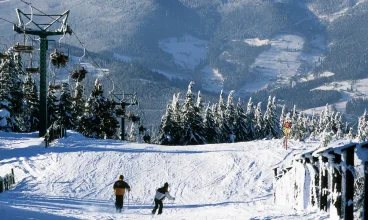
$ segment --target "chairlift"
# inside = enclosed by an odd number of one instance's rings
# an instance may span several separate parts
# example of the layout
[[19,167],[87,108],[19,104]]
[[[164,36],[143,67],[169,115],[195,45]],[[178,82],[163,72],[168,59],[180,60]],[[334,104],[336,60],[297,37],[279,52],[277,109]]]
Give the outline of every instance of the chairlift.
[[32,62],[33,64],[33,57],[31,53],[30,58],[30,66],[26,68],[25,67],[26,72],[31,73],[29,74],[39,73],[40,70],[39,67],[33,67]]
[[62,87],[62,85],[58,84],[51,85],[53,84],[49,83],[49,87],[48,85],[49,90],[60,90]]
[[87,71],[84,67],[80,67],[82,68],[78,70],[75,70],[72,74],[71,72],[71,77],[74,81],[79,82],[81,82],[85,77],[88,72]]
[[83,55],[79,58],[79,62],[76,69],[72,74],[71,72],[71,77],[74,81],[79,82],[81,82],[85,77],[88,72],[82,65],[82,67],[80,66],[81,62],[81,61],[85,55],[85,48],[83,48]]
[[58,68],[63,67],[65,66],[68,61],[69,57],[69,55],[65,55],[63,51],[60,51],[60,52],[55,48],[54,52],[50,54],[50,58],[51,62],[54,66]]

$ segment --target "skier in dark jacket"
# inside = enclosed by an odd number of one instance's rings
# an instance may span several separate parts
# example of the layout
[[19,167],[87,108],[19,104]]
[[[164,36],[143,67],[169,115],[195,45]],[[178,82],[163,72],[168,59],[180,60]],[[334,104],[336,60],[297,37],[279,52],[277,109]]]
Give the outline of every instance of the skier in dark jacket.
[[158,207],[159,206],[158,216],[159,215],[162,213],[163,205],[162,201],[167,197],[170,200],[175,200],[175,198],[170,195],[168,191],[168,186],[170,185],[166,182],[162,188],[157,189],[154,201],[155,202],[155,206],[153,210],[152,209],[152,214],[155,214]]
[[121,211],[123,207],[123,205],[124,199],[125,189],[128,189],[129,192],[131,189],[129,185],[124,181],[124,177],[125,176],[121,175],[119,176],[119,180],[115,182],[114,187],[113,185],[114,192],[116,196],[116,201],[115,203],[116,211],[122,212]]

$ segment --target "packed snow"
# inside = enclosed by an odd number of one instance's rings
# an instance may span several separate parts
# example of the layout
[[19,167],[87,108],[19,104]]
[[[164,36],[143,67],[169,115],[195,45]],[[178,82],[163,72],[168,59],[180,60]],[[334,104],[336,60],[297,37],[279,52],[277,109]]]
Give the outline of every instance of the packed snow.
[[[16,184],[11,190],[0,194],[0,211],[2,219],[140,219],[151,219],[152,202],[156,189],[162,186],[164,182],[169,182],[171,195],[177,198],[174,202],[164,200],[164,209],[160,219],[186,219],[190,220],[221,219],[326,219],[328,214],[314,210],[298,211],[275,205],[273,201],[273,167],[291,158],[294,153],[311,148],[315,143],[308,144],[290,141],[288,152],[281,146],[282,140],[258,141],[243,143],[190,146],[163,146],[133,143],[111,140],[98,140],[86,138],[77,133],[68,131],[68,137],[58,140],[48,148],[44,147],[43,139],[39,138],[37,133],[19,134],[0,132],[0,176],[5,176],[14,167]],[[125,179],[132,186],[132,191],[126,195],[123,213],[116,213],[112,186],[120,174],[125,175]]]
[[159,41],[159,47],[173,56],[174,62],[178,65],[186,69],[193,70],[200,62],[205,60],[207,56],[208,48],[208,42],[204,40],[199,39],[190,35],[185,35],[179,38],[170,38],[163,40]]

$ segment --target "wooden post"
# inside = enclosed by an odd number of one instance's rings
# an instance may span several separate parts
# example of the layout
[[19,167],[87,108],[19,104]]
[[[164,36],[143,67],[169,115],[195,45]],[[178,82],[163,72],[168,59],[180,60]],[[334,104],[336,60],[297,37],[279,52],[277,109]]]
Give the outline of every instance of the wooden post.
[[354,156],[355,146],[346,149],[346,165],[347,167],[345,177],[345,189],[346,189],[344,202],[345,200],[344,208],[345,206],[345,214],[344,219],[348,220],[352,220],[354,217],[353,213],[354,211],[353,199],[354,197],[354,176],[351,170],[349,170],[354,168]]
[[4,182],[2,177],[0,177],[0,192],[1,194],[4,190]]
[[286,134],[286,150],[288,150],[288,134]]
[[[323,168],[326,165],[320,164],[320,176],[321,180],[320,191],[320,210],[322,210],[327,211],[328,199],[327,200],[328,192],[328,170]],[[322,156],[322,163],[326,163],[328,162],[328,158]]]
[[[336,207],[337,213],[340,219],[341,219],[342,213],[342,199],[341,195],[342,189],[342,180],[341,169],[339,166],[338,168],[334,167],[333,171],[332,180],[332,193],[337,196],[336,197],[332,196],[332,204]],[[333,162],[335,164],[339,164],[342,162],[341,155],[339,154],[333,153],[334,157]]]
[[14,170],[12,167],[11,171],[12,175],[12,184],[15,184],[15,177]]
[[368,220],[368,163],[366,160],[365,164],[364,169],[365,176],[364,174],[365,181],[364,186],[365,184],[364,189],[364,219],[367,220]]
[[314,186],[315,187],[311,188],[311,202],[312,206],[317,206],[319,203],[318,199],[319,199],[318,195],[319,195],[320,188],[319,187],[319,180],[320,176],[317,164],[319,161],[317,157],[313,157],[312,160],[313,161],[312,165],[315,172],[314,181]]
[[277,167],[276,167],[272,169],[274,170],[274,176],[275,180],[274,185],[275,183],[274,188],[273,192],[274,191],[273,193],[274,201],[275,205],[276,203],[276,188],[277,174],[278,174],[277,171]]

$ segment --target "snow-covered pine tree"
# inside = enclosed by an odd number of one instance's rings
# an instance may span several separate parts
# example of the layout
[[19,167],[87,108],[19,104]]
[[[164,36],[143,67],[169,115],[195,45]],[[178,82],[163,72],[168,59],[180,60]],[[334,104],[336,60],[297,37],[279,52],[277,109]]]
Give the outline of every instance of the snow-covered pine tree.
[[51,84],[50,84],[48,89],[47,96],[47,127],[51,126],[59,117],[59,106],[58,102],[59,102],[58,98],[56,97],[56,93],[55,89],[51,87]]
[[228,141],[228,131],[224,121],[225,119],[224,115],[225,111],[225,105],[223,95],[223,90],[221,90],[219,98],[219,102],[217,106],[216,119],[217,124],[220,132],[219,133],[219,141],[220,143],[224,143]]
[[206,141],[206,143],[218,143],[218,129],[214,116],[214,112],[216,111],[216,107],[217,106],[213,105],[211,107],[209,103],[205,111],[204,122],[203,128],[204,130],[204,137]]
[[284,104],[281,111],[279,123],[280,128],[283,130],[285,121],[286,113],[286,105]]
[[205,142],[204,134],[202,113],[200,112],[198,107],[195,104],[195,97],[193,93],[192,94],[192,89],[194,82],[190,82],[187,92],[185,101],[183,107],[183,128],[184,132],[182,137],[181,142],[184,145],[191,145],[204,144]]
[[166,108],[166,113],[162,116],[161,121],[158,138],[158,143],[162,145],[173,145],[174,143],[174,136],[176,131],[174,130],[178,127],[177,126],[175,121],[173,121],[173,116],[172,105],[168,104]]
[[84,88],[82,84],[79,82],[77,82],[75,87],[74,92],[72,104],[73,108],[73,121],[78,125],[81,117],[84,113],[85,109],[85,101],[83,96],[84,92]]
[[236,138],[235,133],[235,110],[234,106],[233,99],[234,90],[231,90],[228,96],[226,107],[224,114],[224,128],[225,126],[227,133],[228,131],[226,143],[227,142],[234,143]]
[[353,140],[354,138],[353,127],[351,127],[350,126],[349,131],[346,136],[347,139]]
[[69,88],[69,84],[67,83],[62,83],[61,92],[58,109],[59,109],[59,116],[58,123],[64,127],[66,129],[75,129],[76,125],[74,121],[75,119],[73,116],[73,106],[71,94]]
[[252,140],[256,139],[256,134],[254,120],[254,108],[253,103],[251,97],[250,97],[248,102],[247,105],[246,116],[246,120],[245,125],[246,123],[248,127],[247,134],[247,140]]
[[257,106],[254,111],[254,121],[255,137],[257,139],[263,139],[265,137],[264,128],[264,124],[262,111],[261,107],[261,103],[260,101],[257,105]]
[[172,115],[171,119],[172,123],[172,130],[171,134],[172,142],[173,145],[177,145],[181,144],[182,138],[182,136],[184,132],[184,125],[183,127],[184,122],[183,115],[183,111],[181,103],[179,102],[180,94],[181,93],[177,93],[176,96],[174,93],[172,103],[171,102]]
[[32,79],[31,74],[28,74],[26,78],[23,86],[23,90],[25,101],[25,110],[24,115],[25,119],[24,119],[26,127],[27,127],[27,132],[33,132],[39,130],[39,118],[40,114],[39,109],[39,104],[38,93],[35,81]]
[[303,112],[302,112],[298,114],[298,118],[296,122],[294,127],[292,128],[296,128],[293,131],[293,138],[296,140],[304,140],[304,139],[306,136],[307,129],[307,125],[306,121],[307,119]]
[[361,117],[360,115],[358,122],[358,126],[357,137],[359,142],[362,142],[367,140],[368,135],[367,130],[368,132],[368,115],[366,109]]
[[239,97],[236,107],[235,114],[235,128],[236,142],[248,141],[249,135],[249,124],[247,124],[247,120],[246,115],[242,106],[243,104],[243,103]]
[[309,121],[309,127],[310,135],[309,137],[312,141],[313,140],[318,136],[318,131],[317,126],[318,128],[318,123],[317,119],[315,115],[315,111],[313,109],[311,119]]
[[320,137],[320,145],[321,147],[325,147],[330,143],[333,138],[334,132],[333,134],[332,127],[332,123],[328,121],[324,130],[321,134]]
[[21,132],[26,131],[27,129],[24,119],[25,102],[23,92],[23,82],[20,78],[21,75],[24,75],[21,65],[21,58],[18,53],[14,53],[13,48],[9,48],[5,53],[7,57],[0,65],[0,119],[0,130],[6,131]]
[[267,107],[266,111],[264,115],[264,127],[265,137],[270,138],[268,139],[275,138],[279,138],[281,135],[281,129],[279,124],[279,120],[278,120],[276,111],[275,98],[275,96],[272,100],[270,95],[268,101]]
[[130,130],[129,134],[128,141],[133,142],[137,142],[137,133],[135,123],[131,123]]
[[334,124],[334,126],[336,130],[335,136],[336,134],[336,139],[339,139],[344,137],[344,128],[342,118],[342,113],[341,115],[338,111],[335,115],[334,120],[333,118]]
[[103,89],[98,79],[95,80],[95,85],[89,98],[85,106],[85,113],[81,118],[78,130],[87,137],[111,139],[112,138],[117,138],[116,131],[119,123],[114,116],[114,109],[111,101],[103,96]]

